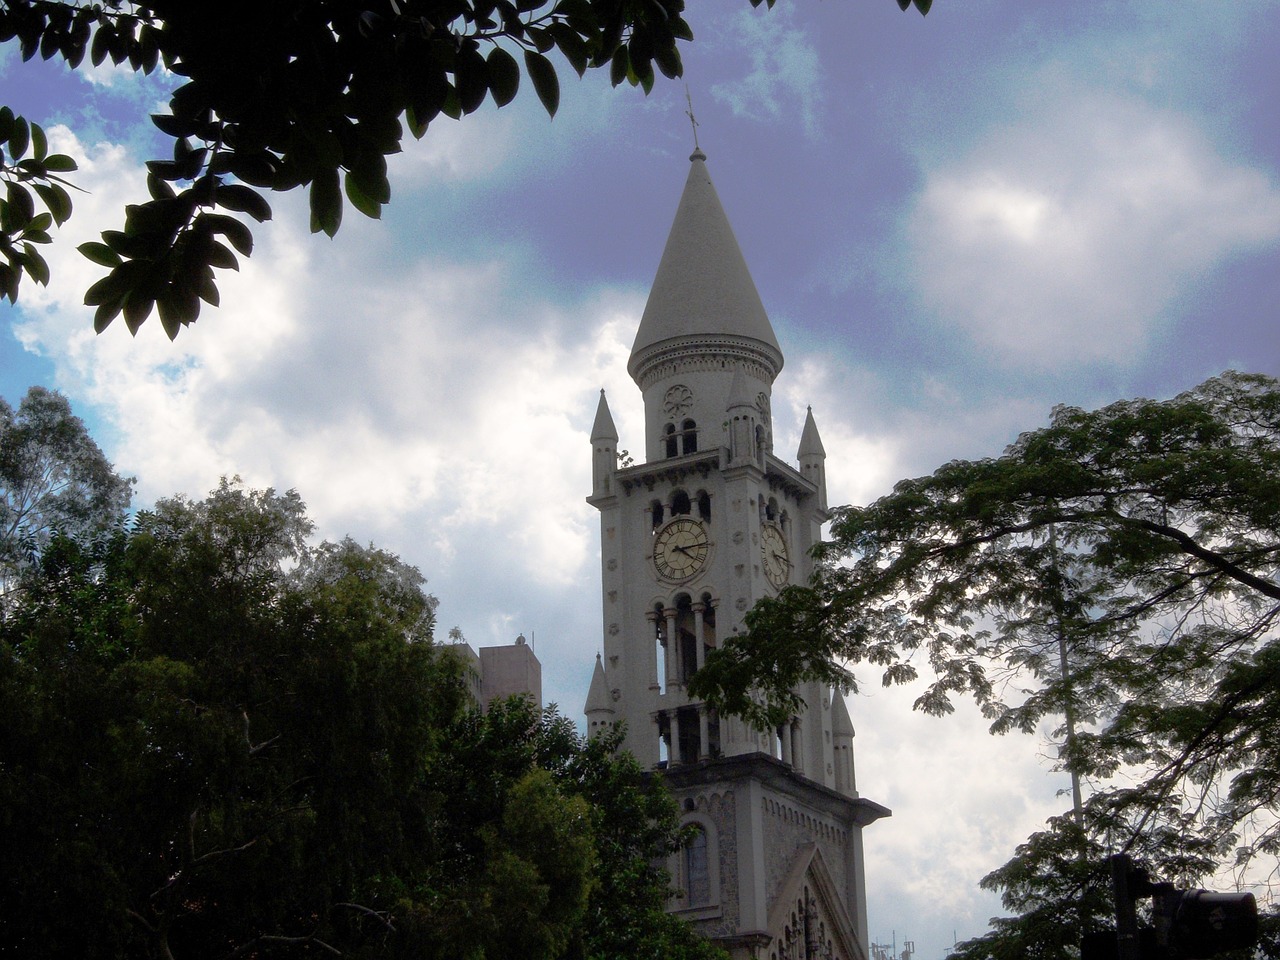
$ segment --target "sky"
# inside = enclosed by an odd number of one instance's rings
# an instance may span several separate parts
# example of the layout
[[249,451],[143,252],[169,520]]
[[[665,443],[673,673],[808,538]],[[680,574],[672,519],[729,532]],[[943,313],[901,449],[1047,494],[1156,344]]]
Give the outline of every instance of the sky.
[[[927,19],[885,0],[751,6],[746,0],[696,0],[683,81],[659,80],[651,94],[563,71],[561,111],[550,121],[528,88],[508,107],[436,124],[391,161],[393,200],[378,223],[349,210],[336,240],[310,235],[303,196],[272,197],[275,216],[238,274],[221,276],[222,304],[170,342],[154,318],[133,338],[120,322],[95,336],[82,293],[101,273],[74,246],[122,224],[124,204],[145,198],[142,161],[165,156],[145,117],[164,110],[171,78],[20,62],[13,48],[0,48],[0,99],[45,127],[53,144],[80,159],[74,216],[48,253],[54,279],[48,289],[25,284],[19,308],[0,302],[0,394],[15,405],[32,383],[62,390],[122,474],[137,476],[137,506],[177,493],[201,497],[225,475],[303,495],[322,536],[376,543],[419,567],[439,601],[440,635],[456,624],[474,647],[530,638],[543,665],[544,697],[579,719],[601,633],[598,519],[590,505],[590,428],[600,388],[606,389],[623,447],[642,449],[642,404],[624,365],[688,169],[691,98],[699,142],[787,359],[772,398],[777,450],[794,451],[809,403],[823,435],[831,503],[866,503],[951,459],[998,455],[1020,432],[1044,425],[1056,403],[1090,408],[1133,396],[1170,397],[1230,368],[1280,376],[1280,122],[1280,0],[1183,1],[937,0]],[[859,791],[894,812],[865,831],[871,939],[938,960],[954,940],[980,935],[1001,906],[976,883],[1070,800],[1043,736],[990,737],[973,709],[939,720],[912,713],[913,689],[885,690],[870,673],[851,700]]]

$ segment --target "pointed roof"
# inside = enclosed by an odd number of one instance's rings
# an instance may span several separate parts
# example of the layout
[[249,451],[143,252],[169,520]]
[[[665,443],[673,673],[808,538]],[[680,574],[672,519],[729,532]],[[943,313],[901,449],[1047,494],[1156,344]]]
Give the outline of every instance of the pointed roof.
[[600,391],[600,397],[590,438],[593,443],[598,440],[608,440],[617,441],[619,437],[607,403],[603,387]]
[[808,410],[797,454],[797,460],[810,456],[827,457],[810,406]]
[[832,737],[846,736],[852,739],[855,735],[855,730],[842,692],[835,688],[832,692]]
[[741,367],[737,367],[735,371],[731,384],[728,409],[731,410],[741,407],[755,408],[755,399],[749,387]]
[[775,375],[783,367],[781,350],[732,229],[705,166],[705,155],[698,149],[690,156],[691,167],[633,346],[628,370],[637,379],[642,366],[665,346],[693,345],[689,342],[711,338],[712,342],[748,341],[771,360]]
[[613,713],[614,711],[600,654],[597,652],[597,658],[585,706],[584,713],[589,716],[594,712],[606,712]]

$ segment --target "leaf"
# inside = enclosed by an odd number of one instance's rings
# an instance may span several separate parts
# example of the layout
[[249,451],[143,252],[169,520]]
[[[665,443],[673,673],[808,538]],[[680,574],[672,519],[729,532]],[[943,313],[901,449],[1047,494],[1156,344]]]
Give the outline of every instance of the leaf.
[[576,30],[564,23],[554,23],[547,28],[549,33],[554,39],[557,46],[575,71],[581,78],[584,74],[589,62],[589,47]]
[[215,268],[238,270],[239,264],[237,259],[230,249],[220,242],[211,240],[206,255],[206,262]]
[[271,219],[272,211],[267,201],[255,190],[242,184],[219,184],[214,191],[214,201],[216,205],[232,211],[247,213],[258,222],[264,222]]
[[94,315],[94,327],[95,333],[101,334],[120,313],[123,305],[121,298],[100,304],[97,308]]
[[48,242],[46,231],[52,226],[53,220],[52,215],[47,212],[43,212],[30,219],[24,231],[25,235],[40,234],[46,234],[46,238],[38,242]]
[[170,137],[182,138],[194,135],[193,125],[189,119],[185,117],[180,118],[171,114],[152,114],[150,118],[156,128]]
[[520,79],[520,70],[517,62],[511,54],[499,47],[494,46],[486,61],[489,85],[495,104],[499,107],[505,106],[514,99],[518,91]]
[[348,198],[356,209],[371,219],[380,219],[382,203],[368,195],[361,187],[358,178],[349,171],[344,178],[345,191]]
[[12,133],[9,139],[9,155],[15,161],[21,159],[25,153],[29,144],[30,133],[27,121],[22,116],[15,116]]
[[80,253],[91,261],[102,266],[113,267],[120,265],[123,261],[119,255],[104,243],[92,241],[80,244],[77,248]]
[[154,174],[149,172],[147,175],[147,182],[148,190],[152,198],[159,201],[174,199],[178,195],[173,187],[167,182]]
[[485,60],[474,46],[468,46],[459,52],[454,71],[459,103],[464,114],[470,114],[480,107],[488,90],[488,78]]
[[157,300],[157,306],[163,328],[170,340],[174,340],[182,327],[191,323],[198,319],[200,308],[199,298],[193,293],[177,290],[173,290],[168,295]]
[[30,124],[30,131],[33,155],[33,159],[39,163],[45,160],[47,152],[47,140],[43,130],[38,124]]
[[123,303],[123,313],[125,321],[130,333],[136,336],[137,331],[149,316],[154,306],[155,301],[150,297],[135,290],[128,293],[125,297]]
[[250,256],[253,246],[253,240],[251,230],[244,224],[231,216],[209,213],[201,213],[196,217],[195,224],[197,229],[205,229],[211,232],[225,236],[235,249],[244,256]]
[[537,95],[550,116],[554,117],[559,105],[560,90],[558,80],[554,68],[549,59],[539,53],[526,50],[524,54],[526,69],[534,85]]
[[112,42],[115,36],[114,26],[110,20],[104,19],[99,22],[94,34],[90,50],[91,61],[94,66],[100,66],[110,52]]
[[56,172],[73,172],[79,168],[75,160],[69,156],[60,154],[48,155],[44,162],[44,166],[47,171]]
[[8,185],[7,196],[9,207],[9,219],[14,225],[14,229],[23,229],[33,219],[35,212],[34,202],[29,191],[18,183],[10,181]]
[[15,303],[17,298],[18,286],[21,274],[18,270],[0,261],[0,295],[9,299],[11,303]]
[[669,79],[674,79],[682,76],[683,68],[680,53],[676,46],[672,43],[659,45],[655,52],[654,59],[663,75]]
[[630,72],[630,64],[628,52],[625,45],[619,45],[613,53],[610,65],[610,81],[612,86],[617,87],[627,78]]
[[48,265],[42,256],[29,244],[24,244],[26,272],[34,281],[47,287],[50,277]]
[[56,223],[60,226],[68,220],[72,212],[72,203],[69,195],[65,189],[56,184],[33,184],[33,188],[41,198],[52,215]]
[[322,231],[331,238],[336,235],[341,223],[342,213],[342,197],[337,169],[329,169],[322,172],[313,180],[310,191],[311,232],[316,233]]

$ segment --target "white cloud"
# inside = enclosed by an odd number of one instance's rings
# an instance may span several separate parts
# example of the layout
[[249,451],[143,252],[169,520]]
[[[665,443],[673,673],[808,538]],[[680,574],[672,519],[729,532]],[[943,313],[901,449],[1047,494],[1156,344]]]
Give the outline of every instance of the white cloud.
[[794,26],[790,12],[782,9],[769,11],[741,9],[730,20],[729,34],[741,54],[748,58],[751,70],[738,80],[712,85],[711,92],[716,99],[730,106],[735,116],[759,120],[776,120],[789,111],[797,112],[806,135],[816,139],[821,131],[819,113],[823,98],[824,76],[814,44],[806,29]]
[[961,325],[981,347],[1006,362],[1044,368],[1095,362],[1129,363],[1145,350],[1173,307],[1205,274],[1233,257],[1280,239],[1280,189],[1268,174],[1225,156],[1185,116],[1094,91],[1049,92],[1009,126],[995,130],[964,158],[932,160],[907,220],[906,233],[921,299],[943,325]]
[[[100,337],[91,333],[91,311],[77,300],[102,270],[83,260],[72,247],[118,221],[124,202],[144,194],[139,169],[123,150],[105,144],[84,150],[65,129],[54,131],[58,146],[81,157],[80,183],[90,191],[51,256],[56,283],[24,300],[25,321],[17,328],[25,345],[54,359],[67,392],[89,399],[117,428],[111,454],[122,469],[138,475],[144,501],[179,491],[200,495],[223,474],[240,473],[250,484],[299,488],[328,535],[354,534],[416,555],[427,535],[434,556],[456,557],[478,538],[533,583],[561,587],[590,575],[590,509],[563,510],[565,504],[579,505],[589,483],[586,435],[595,406],[594,382],[623,389],[626,345],[643,303],[632,294],[603,292],[569,307],[556,307],[525,295],[523,265],[498,259],[477,263],[397,257],[380,225],[354,220],[333,243],[299,234],[299,198],[276,198],[278,221],[257,229],[258,249],[237,274],[221,274],[222,303],[169,343],[154,317],[131,339],[118,321]],[[619,420],[639,437],[640,429],[619,411]],[[564,454],[582,448],[581,462]]]
[[1058,792],[1069,785],[1065,775],[1053,773],[1041,755],[1045,745],[1038,738],[1019,735],[992,737],[977,709],[967,702],[957,702],[957,712],[944,718],[929,717],[910,709],[920,685],[883,689],[873,668],[859,670],[863,692],[849,699],[857,734],[855,745],[859,788],[865,796],[892,809],[892,817],[875,823],[864,832],[872,937],[886,943],[894,932],[885,918],[902,917],[904,903],[919,905],[908,929],[895,932],[939,945],[952,943],[953,932],[962,940],[984,932],[974,925],[1003,912],[996,895],[979,890],[976,882],[1012,857],[1016,845],[1070,805]]

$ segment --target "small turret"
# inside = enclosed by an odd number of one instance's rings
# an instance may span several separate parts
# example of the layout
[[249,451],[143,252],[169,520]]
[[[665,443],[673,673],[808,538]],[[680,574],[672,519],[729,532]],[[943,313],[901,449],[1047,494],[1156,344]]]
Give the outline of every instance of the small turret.
[[605,390],[601,389],[599,402],[590,438],[593,449],[593,497],[606,497],[612,495],[612,479],[618,464],[618,434],[609,409],[605,395]]
[[809,406],[797,454],[798,461],[802,475],[817,487],[819,509],[825,512],[828,506],[825,476],[825,462],[826,456],[811,409]]
[[730,464],[758,462],[761,453],[758,435],[758,412],[747,386],[747,381],[742,369],[738,367],[733,376],[727,413],[729,429]]
[[600,654],[598,653],[584,711],[587,720],[588,736],[595,736],[613,725],[615,712]]
[[857,796],[853,754],[854,727],[843,695],[839,689],[833,689],[831,693],[832,703],[832,736],[834,752],[835,786],[837,790],[852,798]]

